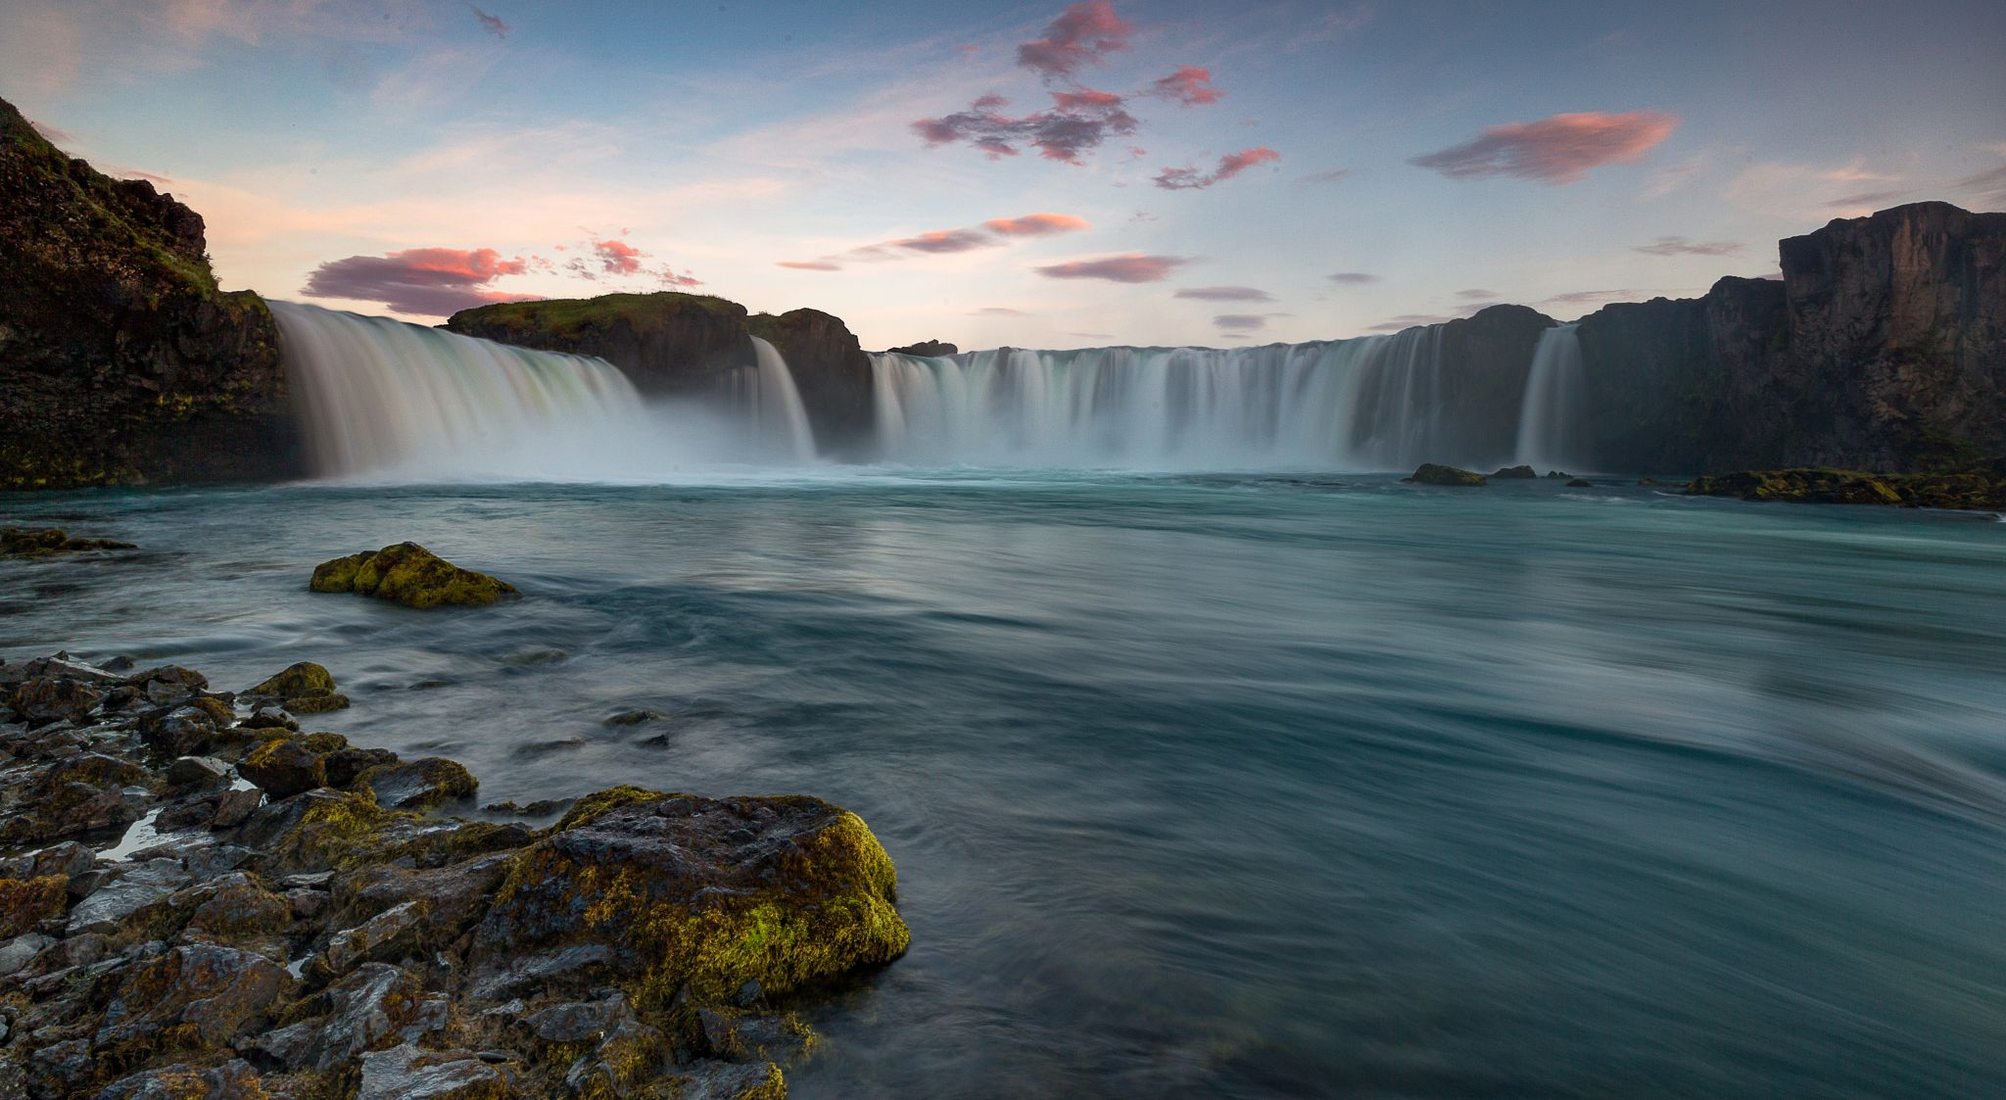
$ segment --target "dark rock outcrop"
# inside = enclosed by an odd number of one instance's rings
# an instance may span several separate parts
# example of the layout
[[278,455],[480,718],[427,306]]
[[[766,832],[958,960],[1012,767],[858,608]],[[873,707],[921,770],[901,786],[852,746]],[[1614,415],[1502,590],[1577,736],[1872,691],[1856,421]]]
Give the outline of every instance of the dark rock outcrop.
[[1455,454],[1480,458],[1512,454],[1516,443],[1520,409],[1533,356],[1542,334],[1554,325],[1553,319],[1522,305],[1499,305],[1486,308],[1469,317],[1428,327],[1427,336],[1444,367],[1435,416]]
[[1746,500],[1889,505],[1966,510],[2006,510],[2006,477],[1982,472],[1906,474],[1876,474],[1853,470],[1822,468],[1793,468],[1742,472],[1697,478],[1685,488],[1688,495],[1735,497]]
[[102,550],[128,550],[137,548],[133,544],[110,540],[71,537],[65,530],[53,528],[43,529],[0,528],[0,558],[37,558],[60,554]]
[[2006,214],[1972,214],[1945,203],[1928,201],[1842,221],[1780,243],[1781,281],[1723,278],[1701,299],[1610,305],[1583,320],[1579,329],[1592,423],[1594,459],[1603,468],[1663,471],[1802,466],[1830,466],[1914,472],[1974,468],[2006,454]]
[[749,316],[743,306],[716,297],[669,292],[647,294],[612,294],[589,299],[494,304],[455,313],[444,326],[451,331],[520,346],[601,357],[622,370],[644,394],[678,396],[713,394],[729,385],[732,374],[755,365],[751,336],[767,340],[786,358],[821,452],[842,455],[856,452],[868,439],[874,419],[870,362],[840,318],[812,309]]
[[959,349],[954,343],[934,340],[927,340],[910,345],[888,349],[888,354],[902,354],[923,357],[942,357],[956,355]]
[[821,452],[844,457],[858,456],[871,435],[876,421],[871,361],[841,319],[821,311],[803,308],[778,315],[758,314],[749,318],[750,333],[772,343],[788,363]]
[[219,291],[207,260],[201,216],[143,181],[111,179],[56,149],[8,103],[0,101],[0,300],[0,489],[27,489],[157,481],[254,480],[297,475],[303,469],[272,316],[255,294]]
[[1488,479],[1480,473],[1442,464],[1426,463],[1417,468],[1414,474],[1404,480],[1420,484],[1455,487],[1475,487],[1488,485]]

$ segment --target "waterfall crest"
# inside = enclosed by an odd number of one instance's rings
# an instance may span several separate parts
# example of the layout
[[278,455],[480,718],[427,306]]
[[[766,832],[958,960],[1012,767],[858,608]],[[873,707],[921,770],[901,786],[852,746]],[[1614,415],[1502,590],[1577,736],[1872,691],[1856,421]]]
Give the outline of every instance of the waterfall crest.
[[271,302],[314,471],[321,476],[431,480],[649,481],[682,476],[694,468],[806,463],[815,453],[809,425],[786,363],[772,346],[754,338],[755,363],[719,378],[721,392],[649,406],[621,370],[598,358],[533,350],[396,321],[293,303]]
[[1235,349],[1100,348],[1071,351],[996,350],[933,358],[887,353],[872,356],[880,455],[896,463],[1159,468],[1288,468],[1410,470],[1422,462],[1494,463],[1508,456],[1516,408],[1490,409],[1471,398],[1463,368],[1444,354],[1441,325],[1349,340]]
[[1586,408],[1582,359],[1576,324],[1561,324],[1544,332],[1535,350],[1521,406],[1515,461],[1543,470],[1578,470],[1588,466],[1584,437]]

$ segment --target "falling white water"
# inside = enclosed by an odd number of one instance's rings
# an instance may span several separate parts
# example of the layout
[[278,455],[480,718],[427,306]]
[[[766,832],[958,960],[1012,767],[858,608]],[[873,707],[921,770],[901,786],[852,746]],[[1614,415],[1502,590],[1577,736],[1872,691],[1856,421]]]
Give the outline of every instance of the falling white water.
[[798,464],[813,458],[812,436],[786,364],[771,346],[755,340],[756,364],[741,370],[729,393],[649,406],[619,369],[597,358],[525,349],[402,322],[274,301],[289,378],[294,382],[313,469],[323,476],[401,480],[470,480],[646,481],[683,474],[696,467]]
[[1521,407],[1515,461],[1542,470],[1579,470],[1586,467],[1586,399],[1584,391],[1582,357],[1576,324],[1562,324],[1546,330],[1537,343]]
[[880,451],[885,460],[897,463],[1154,468],[1323,468],[1400,471],[1428,461],[1482,463],[1501,459],[1511,436],[1508,422],[1485,433],[1476,422],[1498,412],[1456,408],[1452,363],[1444,363],[1439,325],[1344,341],[1223,350],[1107,348],[1057,352],[985,351],[932,359],[892,353],[873,356]]

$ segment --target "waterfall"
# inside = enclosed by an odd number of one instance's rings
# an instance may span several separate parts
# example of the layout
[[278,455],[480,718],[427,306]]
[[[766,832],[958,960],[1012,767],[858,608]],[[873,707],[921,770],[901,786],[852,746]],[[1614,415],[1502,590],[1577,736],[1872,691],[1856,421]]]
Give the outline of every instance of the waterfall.
[[814,443],[805,408],[789,369],[780,352],[768,341],[754,335],[752,340],[756,362],[754,367],[740,372],[741,396],[757,433],[797,461],[808,461],[813,457]]
[[1544,331],[1536,348],[1521,405],[1515,461],[1543,470],[1578,470],[1588,465],[1584,440],[1585,416],[1582,357],[1576,324],[1562,324]]
[[649,406],[621,371],[601,359],[522,348],[412,324],[292,303],[271,302],[313,467],[322,476],[431,480],[647,481],[682,475],[694,467],[801,463],[812,458],[813,446],[802,405],[784,360],[765,341],[754,341],[756,363],[721,381],[737,391]]
[[1101,348],[1072,351],[997,350],[933,358],[889,353],[872,356],[880,456],[897,463],[1156,468],[1286,468],[1408,470],[1425,461],[1490,464],[1509,456],[1518,385],[1512,381],[1513,408],[1500,409],[1480,399],[1467,370],[1444,354],[1442,326],[1424,326],[1393,334],[1340,341],[1234,349]]

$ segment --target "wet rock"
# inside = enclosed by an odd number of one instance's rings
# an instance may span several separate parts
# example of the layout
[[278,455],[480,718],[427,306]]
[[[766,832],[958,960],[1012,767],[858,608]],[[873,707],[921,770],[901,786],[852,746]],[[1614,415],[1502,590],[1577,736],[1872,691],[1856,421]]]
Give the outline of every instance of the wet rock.
[[1576,478],[1570,480],[1565,483],[1565,487],[1570,488],[1593,488],[1593,483],[1584,479]]
[[413,542],[406,542],[325,562],[315,569],[309,588],[316,592],[353,592],[423,609],[445,605],[482,606],[518,592],[513,586],[487,575],[458,567]]
[[355,927],[336,932],[316,962],[316,969],[330,975],[344,974],[366,960],[382,960],[398,957],[415,947],[419,931],[426,919],[427,909],[423,902],[414,900],[397,905]]
[[323,713],[350,706],[347,697],[338,693],[335,680],[325,667],[313,662],[298,662],[248,690],[246,694],[253,697],[280,701],[285,709],[295,714]]
[[261,1030],[282,996],[290,992],[294,982],[284,968],[262,955],[216,944],[193,944],[176,947],[161,956],[133,968],[105,1013],[105,1025],[95,1038],[100,1047],[145,1040],[165,1029],[185,1024],[198,1040],[213,1047]]
[[650,710],[638,709],[617,713],[606,718],[602,724],[611,727],[630,727],[665,720],[666,715]]
[[89,551],[137,549],[133,544],[105,539],[73,538],[65,530],[53,528],[41,529],[13,528],[0,528],[0,558],[28,558]]
[[68,877],[63,875],[49,875],[30,879],[0,878],[0,937],[12,938],[34,930],[44,922],[60,916],[67,902]]
[[1539,477],[1533,467],[1524,464],[1520,465],[1502,468],[1489,475],[1492,479],[1534,479]]
[[446,867],[417,870],[394,867],[375,867],[356,872],[344,885],[359,908],[382,911],[406,901],[423,903],[427,912],[423,940],[434,945],[452,941],[483,915],[489,902],[506,877],[514,859],[511,851],[480,855]]
[[171,665],[154,668],[126,677],[124,685],[137,689],[143,698],[155,705],[172,705],[182,703],[199,694],[208,686],[207,678],[195,670]]
[[31,1094],[40,1097],[63,1097],[77,1095],[93,1076],[95,1064],[89,1039],[72,1039],[50,1043],[29,1054],[27,1075]]
[[397,764],[400,759],[396,753],[381,749],[343,748],[328,754],[326,758],[327,785],[342,789],[350,789],[359,777],[371,770]]
[[591,943],[527,956],[511,955],[490,960],[492,966],[473,984],[472,993],[477,1000],[500,1001],[544,988],[582,988],[607,974],[614,958],[614,952],[605,944]]
[[478,783],[469,771],[457,762],[439,757],[428,757],[372,770],[359,778],[373,793],[379,805],[392,809],[431,810],[449,802],[470,799],[476,794]]
[[186,789],[204,789],[227,784],[231,777],[231,769],[229,765],[213,757],[199,756],[184,756],[176,759],[167,769],[167,780],[171,787]]
[[27,723],[31,728],[60,721],[81,722],[104,701],[106,692],[85,682],[69,678],[44,677],[25,681],[13,693],[8,703],[17,720]]
[[45,949],[57,941],[52,937],[32,932],[16,937],[0,946],[0,977],[4,977],[18,972]]
[[245,1061],[234,1059],[220,1066],[202,1067],[183,1063],[145,1071],[120,1079],[97,1094],[96,1100],[266,1100],[271,1094],[265,1090],[258,1074]]
[[624,994],[614,992],[598,1001],[559,1004],[526,1017],[522,1023],[540,1040],[549,1043],[597,1043],[621,1023],[633,1020],[632,1011]]
[[680,1100],[784,1100],[787,1094],[784,1076],[778,1066],[770,1063],[742,1064],[706,1061],[677,1069],[681,1087]]
[[297,738],[282,737],[267,741],[247,755],[238,765],[239,774],[265,791],[274,799],[282,799],[327,785],[324,757],[312,751]]
[[1439,486],[1470,487],[1487,485],[1488,480],[1483,474],[1455,467],[1432,463],[1421,464],[1407,480],[1415,483]]
[[1973,510],[1998,510],[2006,507],[2006,477],[1984,472],[1910,474],[1883,474],[1841,469],[1794,468],[1790,469],[1749,471],[1698,478],[1686,486],[1686,494],[1737,497],[1746,500],[1815,503],[1870,504]]
[[327,1072],[344,1065],[361,1054],[385,1046],[417,1017],[422,987],[414,975],[383,963],[365,963],[320,995],[328,1012],[258,1037],[253,1044],[256,1049],[288,1069]]
[[16,878],[36,878],[48,875],[61,875],[69,879],[91,869],[95,858],[93,849],[79,842],[68,841],[0,861],[0,876]]
[[249,716],[241,719],[237,723],[240,728],[259,730],[280,730],[296,732],[302,727],[296,719],[282,711],[272,710],[259,710]]
[[140,911],[160,902],[189,884],[191,877],[178,861],[173,859],[153,859],[133,866],[114,879],[98,887],[71,910],[67,924],[67,935],[72,936],[87,932],[111,933]]
[[504,1073],[470,1053],[423,1051],[409,1043],[387,1050],[363,1055],[360,1087],[356,1100],[497,1100],[512,1093]]
[[232,789],[223,793],[218,800],[211,824],[217,828],[233,828],[244,823],[264,804],[265,794],[260,788]]
[[265,889],[239,872],[204,887],[206,894],[194,908],[184,928],[184,934],[194,934],[218,942],[242,943],[283,933],[291,924],[292,912],[287,900]]
[[629,790],[615,797],[582,799],[559,829],[521,854],[476,935],[476,958],[488,960],[554,946],[601,943],[615,952],[617,984],[643,1005],[663,1004],[684,985],[699,1000],[725,1001],[749,980],[775,996],[865,966],[887,963],[904,952],[910,936],[895,907],[896,875],[890,860],[861,818],[808,797],[712,799],[681,795],[662,796]]

